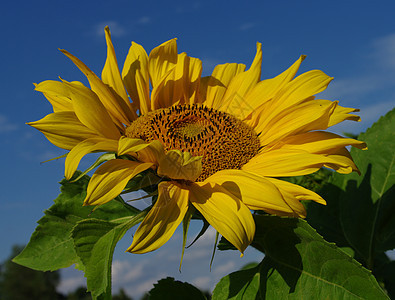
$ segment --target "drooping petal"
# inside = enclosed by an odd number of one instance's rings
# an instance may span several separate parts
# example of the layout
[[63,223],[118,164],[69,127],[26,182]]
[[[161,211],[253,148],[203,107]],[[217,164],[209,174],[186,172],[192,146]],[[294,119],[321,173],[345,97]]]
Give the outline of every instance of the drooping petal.
[[353,161],[353,160],[348,150],[344,147],[339,149],[335,151],[333,151],[329,154],[327,156],[332,159],[335,163],[329,163],[324,165],[325,167],[333,169],[339,173],[344,174],[348,174],[352,172],[353,171],[357,172],[359,175],[361,174],[359,170]]
[[181,179],[185,180],[194,181],[199,177],[202,171],[202,156],[193,156],[188,152],[183,152],[179,150],[170,150],[163,157],[159,162],[159,166],[157,171],[158,175],[166,176],[172,179]]
[[242,170],[258,174],[266,177],[282,177],[306,175],[315,172],[325,165],[333,164],[339,167],[337,168],[348,168],[349,166],[344,161],[335,159],[325,155],[319,154],[312,154],[302,150],[286,149],[277,149],[266,152],[262,152],[258,154],[242,167]]
[[129,180],[138,174],[150,168],[153,164],[151,163],[143,163],[120,159],[114,159],[106,162],[98,168],[91,178],[88,185],[86,197],[84,201],[84,205],[98,205],[105,204],[119,195],[125,187]]
[[292,209],[300,217],[306,217],[306,212],[303,204],[299,201],[303,200],[307,200],[314,201],[321,204],[326,205],[325,200],[320,196],[312,191],[292,183],[286,181],[273,178],[266,178],[271,182],[277,187],[282,194],[283,198]]
[[83,140],[95,137],[99,137],[97,133],[83,125],[77,117],[74,112],[70,111],[62,111],[50,114],[49,114],[42,119],[34,122],[26,123],[29,125],[41,131],[51,143],[60,148],[69,150],[71,149]]
[[256,55],[249,70],[248,70],[237,75],[232,79],[229,85],[223,98],[221,103],[220,110],[224,111],[236,116],[240,119],[244,119],[251,113],[251,109],[248,104],[245,97],[252,88],[254,88],[259,81],[260,80],[261,72],[262,54],[261,43],[257,43],[257,50]]
[[243,64],[231,63],[226,64],[217,65],[214,69],[211,75],[208,80],[206,87],[206,91],[201,91],[202,95],[205,95],[204,103],[206,107],[211,107],[215,109],[219,109],[222,104],[222,100],[231,81],[236,75],[244,71],[246,66]]
[[150,101],[149,90],[148,56],[146,52],[142,46],[133,42],[130,48],[123,67],[122,74],[123,81],[132,100],[139,110],[141,114],[145,114],[149,112],[151,107]]
[[[282,88],[293,79],[299,68],[301,63],[305,58],[306,56],[302,55],[298,60],[285,71],[274,78],[263,80],[253,87],[249,93],[244,97],[245,101],[243,102],[244,108],[245,113],[241,114],[244,115],[249,112],[250,113],[266,102],[274,97],[278,91]],[[261,114],[254,114],[254,116],[258,116]]]
[[242,253],[252,241],[255,233],[255,224],[250,211],[238,198],[219,185],[210,183],[197,182],[189,185],[186,187],[190,190],[189,198],[191,202],[196,208],[213,227]]
[[[346,120],[357,121],[357,122],[361,121],[361,120],[360,116],[353,114],[349,114],[352,112],[357,112],[360,110],[359,109],[343,107],[339,105],[338,104],[330,117],[329,123],[329,127],[330,127]],[[321,100],[315,100],[318,104],[324,105],[329,102],[332,102],[329,100],[323,100],[319,99]]]
[[103,151],[116,152],[118,145],[118,141],[109,139],[101,138],[92,138],[83,141],[76,145],[68,154],[65,161],[65,178],[69,180],[77,169],[80,161],[86,154],[91,153],[97,151]]
[[152,163],[158,166],[160,161],[162,160],[165,155],[165,151],[161,142],[157,140],[147,143],[139,139],[133,139],[125,137],[121,137],[120,141],[119,139],[118,155],[128,154],[136,157],[139,161]]
[[133,119],[138,118],[134,111],[128,98],[120,73],[113,44],[111,40],[111,36],[110,31],[108,25],[105,28],[105,36],[107,47],[107,58],[104,67],[102,71],[102,81],[115,91],[115,95],[118,95],[121,99],[118,101],[124,101],[126,107],[128,107],[130,111],[133,115]]
[[69,97],[69,90],[67,86],[63,83],[58,81],[48,80],[40,83],[35,86],[35,90],[43,93],[44,95],[52,105],[54,112],[67,111],[73,111],[73,106],[70,98]]
[[159,194],[156,202],[143,221],[138,228],[133,238],[133,242],[127,251],[134,253],[144,253],[156,250],[168,241],[175,231],[183,219],[188,209],[188,190],[184,189],[173,183],[169,182],[163,182],[159,184],[158,189]]
[[258,175],[241,170],[230,170],[222,170],[212,175],[205,180],[205,182],[215,183],[220,185],[239,199],[249,208],[253,210],[263,210],[271,213],[276,212],[277,215],[294,216],[294,212],[284,199],[282,195],[276,186],[266,178]]
[[137,152],[147,146],[147,143],[140,139],[130,138],[122,136],[119,141],[118,143],[118,147],[117,151],[118,155],[121,155]]
[[72,100],[73,108],[78,118],[84,125],[93,130],[97,132],[97,134],[107,138],[117,139],[121,136],[119,131],[112,121],[110,116],[104,106],[100,101],[96,94],[91,90],[85,86],[64,81],[63,83],[69,88],[70,93],[70,97]]
[[84,74],[87,78],[91,86],[92,91],[97,95],[109,113],[114,122],[119,128],[123,128],[123,124],[129,125],[134,118],[133,114],[125,103],[115,96],[108,86],[101,81],[87,66],[76,57],[65,50],[61,49],[60,51],[66,55]]

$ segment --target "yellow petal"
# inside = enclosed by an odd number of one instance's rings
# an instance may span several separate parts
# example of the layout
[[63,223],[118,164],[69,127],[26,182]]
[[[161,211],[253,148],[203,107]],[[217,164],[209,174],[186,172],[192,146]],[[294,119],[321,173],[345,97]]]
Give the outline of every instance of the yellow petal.
[[261,43],[257,43],[257,52],[250,69],[244,72],[239,74],[232,79],[229,85],[223,98],[222,103],[220,109],[233,115],[241,119],[245,118],[250,114],[253,109],[246,100],[245,97],[250,90],[256,86],[260,79],[261,73],[262,54]]
[[68,87],[70,92],[70,96],[72,100],[73,106],[75,113],[80,121],[86,126],[91,129],[95,131],[100,135],[107,138],[117,139],[121,136],[119,131],[112,121],[110,116],[104,106],[100,101],[96,94],[86,87],[82,85],[66,82],[62,82]]
[[188,152],[183,152],[179,150],[169,150],[166,154],[159,162],[159,166],[157,171],[158,175],[166,176],[172,179],[182,179],[191,181],[195,181],[200,175],[202,171],[202,156],[193,156]]
[[262,176],[273,177],[278,177],[299,176],[313,173],[325,165],[332,164],[342,168],[348,168],[348,165],[340,160],[336,160],[328,156],[317,154],[312,154],[302,150],[286,149],[277,149],[270,151],[260,153],[254,157],[242,167],[242,170],[258,174]]
[[291,135],[295,135],[313,130],[324,130],[328,128],[329,120],[337,104],[337,101],[329,102],[324,105],[314,101],[310,101],[305,103],[292,107],[269,120],[265,120],[266,126],[261,126],[264,124],[260,124],[255,128],[256,132],[260,133],[259,138],[262,145],[267,145]]
[[287,215],[293,216],[294,212],[284,199],[282,195],[276,186],[266,178],[258,175],[240,170],[222,170],[208,177],[204,182],[216,183],[220,185],[239,199],[249,208],[253,210],[263,210],[272,213],[275,211],[277,215]]
[[52,105],[54,112],[65,111],[73,111],[73,106],[70,98],[69,97],[69,90],[67,86],[63,83],[58,81],[47,80],[40,83],[36,85],[35,90],[43,93],[44,95]]
[[137,152],[146,147],[147,147],[148,143],[145,143],[143,140],[139,139],[130,138],[122,136],[119,141],[118,145],[118,149],[117,151],[118,155],[121,155],[133,153]]
[[109,139],[101,138],[92,138],[83,141],[76,145],[68,154],[65,161],[65,178],[69,180],[77,169],[80,161],[86,154],[91,153],[97,151],[103,151],[116,152],[118,144],[118,141]]
[[[360,116],[353,114],[349,114],[352,112],[357,112],[360,110],[359,109],[343,107],[339,105],[338,104],[330,117],[329,123],[329,127],[337,124],[343,121],[348,120],[357,121],[357,122],[361,121],[361,120]],[[323,100],[319,99],[321,100],[315,100],[316,102],[321,104],[324,105],[329,102],[331,101],[329,100]]]
[[264,149],[265,152],[270,150],[279,149],[296,149],[305,151],[310,153],[321,154],[330,154],[337,150],[346,146],[353,146],[362,149],[367,150],[366,143],[364,142],[349,138],[345,138],[333,133],[321,131],[315,131],[302,134],[290,136],[282,140],[268,149]]
[[92,91],[95,92],[109,113],[114,122],[119,128],[123,128],[123,124],[129,125],[133,119],[133,114],[125,103],[115,96],[108,86],[101,81],[87,66],[76,57],[71,54],[65,50],[61,49],[60,51],[66,55],[84,74],[87,78],[91,86]]
[[143,163],[132,161],[119,159],[115,159],[107,162],[100,166],[93,175],[88,184],[86,197],[84,201],[84,205],[98,205],[105,204],[119,195],[125,187],[129,180],[133,178],[136,175],[146,170],[153,165],[150,163]]
[[227,64],[217,65],[214,69],[211,75],[208,80],[207,84],[207,88],[205,92],[202,92],[205,96],[204,104],[208,107],[211,107],[215,109],[219,109],[221,107],[223,98],[230,83],[233,78],[238,74],[244,71],[246,66],[243,64],[230,63],[232,64]]
[[332,159],[335,163],[329,163],[324,165],[325,167],[333,169],[342,174],[348,174],[352,172],[353,171],[357,172],[359,175],[361,174],[359,170],[353,161],[353,160],[348,150],[344,147],[342,148],[335,150],[337,151],[332,152],[328,155],[327,156]]
[[302,187],[282,180],[271,178],[266,178],[271,182],[277,187],[283,196],[283,198],[296,214],[300,217],[305,217],[306,213],[305,209],[302,203],[299,202],[302,200],[307,200],[314,201],[321,204],[326,205],[325,200],[320,196],[312,191]]
[[123,81],[131,98],[133,102],[137,107],[143,115],[149,112],[150,110],[149,82],[148,63],[148,56],[146,52],[142,46],[133,42],[130,48],[123,67],[122,74]]
[[102,81],[115,91],[115,94],[121,98],[119,102],[124,101],[126,107],[128,107],[130,111],[133,115],[133,119],[138,118],[134,111],[132,107],[126,92],[120,73],[113,44],[111,40],[111,36],[110,31],[108,25],[105,28],[105,36],[107,47],[107,58],[104,67],[102,71]]
[[180,188],[179,186],[170,182],[163,182],[159,184],[158,189],[159,194],[156,202],[138,228],[133,238],[132,245],[126,250],[133,253],[144,253],[156,250],[168,241],[175,231],[183,219],[188,209],[188,190]]
[[153,110],[157,109],[171,106],[177,102],[185,102],[183,98],[184,94],[184,74],[188,73],[187,66],[187,58],[186,53],[182,53],[177,56],[178,58],[176,64],[166,73],[164,75],[161,80],[158,81],[156,86],[154,86],[151,96],[151,107]]
[[165,154],[165,152],[163,146],[160,141],[156,140],[154,140],[148,144],[144,147],[140,147],[143,149],[138,149],[136,154],[139,161],[148,162],[152,163],[158,166],[160,161],[161,161]]
[[74,112],[68,111],[63,111],[50,114],[38,121],[27,123],[29,125],[41,131],[51,143],[57,146],[57,147],[69,150],[71,149],[83,140],[95,137],[98,137],[98,134],[94,131],[88,128],[79,121]]
[[287,84],[280,90],[276,94],[270,102],[266,103],[267,107],[262,112],[260,116],[260,126],[266,127],[269,122],[288,109],[296,106],[301,103],[306,99],[325,90],[327,86],[333,78],[328,76],[320,70],[313,70],[302,74]]
[[241,201],[221,186],[216,184],[197,182],[187,186],[190,192],[190,201],[196,208],[213,227],[242,253],[252,241],[255,233],[255,224],[250,211]]
[[[244,110],[243,116],[244,115],[249,112],[253,112],[257,108],[271,99],[275,96],[277,92],[293,79],[299,68],[301,63],[305,58],[306,56],[302,55],[294,64],[285,71],[279,75],[273,78],[264,80],[260,82],[254,87],[251,90],[245,97],[245,101],[243,103],[244,106],[248,106]],[[254,114],[254,116],[259,116],[259,114]]]
[[177,51],[177,47],[176,38],[168,41],[153,49],[150,54],[148,64],[149,72],[153,88],[155,88],[163,79],[175,66],[177,64],[178,56]]
[[126,154],[131,155],[135,157],[140,161],[145,162],[149,162],[154,164],[157,166],[159,165],[159,161],[161,161],[165,155],[165,152],[163,146],[160,141],[156,140],[149,143],[147,143],[140,139],[134,139],[126,137],[122,137],[119,141],[118,151],[118,155]]
[[186,59],[186,74],[184,74],[184,94],[185,102],[190,104],[199,103],[199,92],[200,79],[202,71],[202,62],[200,59],[187,56]]

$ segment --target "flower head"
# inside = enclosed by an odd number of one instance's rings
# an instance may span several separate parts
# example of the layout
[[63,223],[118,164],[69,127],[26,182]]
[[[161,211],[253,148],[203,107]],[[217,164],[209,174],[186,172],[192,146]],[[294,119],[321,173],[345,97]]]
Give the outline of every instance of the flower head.
[[89,153],[99,151],[116,153],[116,158],[103,163],[93,175],[88,186],[84,205],[98,205],[106,203],[120,194],[133,177],[149,169],[155,172],[161,179],[158,185],[158,198],[136,232],[128,252],[143,253],[155,250],[167,242],[190,209],[194,207],[223,236],[242,252],[253,241],[255,226],[250,210],[262,210],[268,213],[284,216],[304,217],[306,213],[300,200],[312,200],[325,205],[324,200],[314,192],[276,178],[310,174],[325,166],[341,173],[359,172],[345,146],[366,148],[365,143],[324,131],[329,127],[345,120],[359,121],[354,109],[339,106],[337,101],[315,99],[315,95],[324,90],[332,79],[320,70],[313,70],[295,77],[304,56],[300,58],[279,76],[261,81],[262,44],[257,44],[256,56],[247,72],[243,64],[230,63],[216,66],[210,76],[201,77],[202,65],[201,60],[178,53],[176,39],[165,42],[147,54],[143,47],[133,42],[120,74],[108,27],[106,28],[107,56],[101,79],[77,58],[66,51],[61,50],[86,76],[90,84],[90,89],[79,82],[45,81],[35,86],[52,104],[54,112],[40,120],[29,124],[43,132],[50,142],[69,151],[65,163],[65,178],[71,178],[83,156]]

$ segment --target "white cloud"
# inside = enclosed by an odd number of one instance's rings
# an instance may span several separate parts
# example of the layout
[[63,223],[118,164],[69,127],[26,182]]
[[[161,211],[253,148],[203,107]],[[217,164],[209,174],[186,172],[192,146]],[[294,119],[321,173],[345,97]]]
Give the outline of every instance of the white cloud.
[[373,43],[374,54],[373,52],[373,54],[381,65],[382,67],[387,68],[391,68],[395,71],[395,33],[376,39]]
[[250,22],[242,24],[239,28],[240,31],[245,31],[250,29],[256,26],[254,23]]
[[137,20],[138,25],[139,24],[148,24],[152,22],[150,21],[152,21],[150,17],[146,16],[144,16],[140,18]]
[[18,126],[9,121],[7,117],[3,115],[0,115],[0,133],[6,133],[14,131],[18,129]]
[[[60,293],[66,294],[71,292],[82,286],[86,286],[86,280],[83,275],[83,273],[71,267],[66,269],[61,270],[62,279],[57,289]],[[62,278],[67,277],[64,279]]]

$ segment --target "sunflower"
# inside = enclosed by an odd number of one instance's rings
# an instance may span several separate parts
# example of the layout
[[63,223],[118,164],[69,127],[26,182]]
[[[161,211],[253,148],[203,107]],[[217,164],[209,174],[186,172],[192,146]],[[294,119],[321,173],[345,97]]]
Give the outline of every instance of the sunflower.
[[343,174],[358,171],[346,147],[350,145],[362,149],[366,148],[365,143],[324,131],[329,127],[345,120],[360,121],[359,117],[352,113],[359,110],[339,106],[338,101],[320,100],[314,97],[326,88],[332,79],[320,70],[314,70],[295,76],[305,56],[301,57],[279,76],[261,81],[262,44],[257,43],[256,55],[249,69],[242,64],[232,63],[217,65],[210,76],[202,77],[202,61],[177,51],[176,38],[168,41],[153,49],[149,55],[140,44],[132,42],[121,73],[119,69],[108,26],[106,28],[107,58],[100,78],[77,58],[65,50],[61,50],[88,78],[90,89],[79,82],[55,81],[50,80],[39,83],[35,89],[43,93],[53,106],[53,112],[42,119],[28,124],[41,131],[52,144],[69,151],[65,163],[65,177],[70,180],[85,154],[99,151],[114,153],[113,158],[100,165],[90,179],[84,205],[101,205],[117,197],[135,176],[147,170],[155,172],[161,179],[157,186],[158,198],[138,228],[128,252],[143,253],[155,250],[168,241],[189,211],[195,209],[224,237],[242,253],[252,241],[256,229],[251,210],[262,210],[268,213],[282,216],[305,217],[306,212],[300,200],[311,200],[325,205],[325,200],[312,191],[277,178],[310,174],[325,166]]

